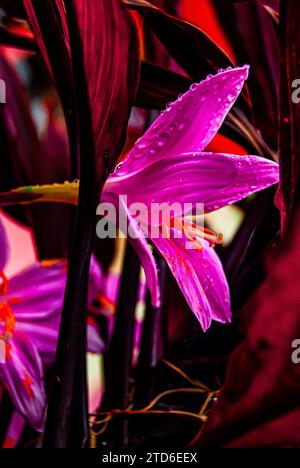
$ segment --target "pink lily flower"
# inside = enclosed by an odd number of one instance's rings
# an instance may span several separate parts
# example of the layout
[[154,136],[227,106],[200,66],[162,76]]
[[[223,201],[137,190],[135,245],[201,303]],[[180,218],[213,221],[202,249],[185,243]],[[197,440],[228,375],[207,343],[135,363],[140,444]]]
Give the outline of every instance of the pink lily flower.
[[[67,266],[65,261],[57,261],[36,263],[24,271],[8,280],[3,272],[9,256],[8,243],[4,229],[0,221],[0,348],[1,352],[0,361],[0,381],[8,390],[16,409],[36,431],[42,432],[44,425],[44,420],[46,405],[45,383],[44,379],[45,371],[54,364],[66,279]],[[103,348],[103,343],[99,334],[97,324],[90,320],[88,324],[88,350],[93,353],[100,353]],[[93,260],[90,272],[89,295],[89,303],[95,298],[101,286],[102,273],[97,263]]]
[[[135,203],[146,204],[149,214],[153,203],[159,204],[190,203],[194,208],[201,202],[208,213],[234,203],[279,181],[279,167],[277,163],[257,156],[244,156],[210,153],[205,150],[217,133],[241,92],[249,73],[249,66],[221,71],[198,84],[193,84],[190,90],[167,108],[156,120],[106,182],[101,198],[101,203],[112,203],[117,214],[115,221],[126,218],[133,236],[129,238],[137,252],[143,266],[154,306],[159,306],[160,296],[157,269],[154,258],[146,237],[150,240],[165,258],[191,309],[199,321],[204,331],[208,329],[213,320],[223,323],[231,322],[230,292],[222,265],[213,248],[222,238],[195,225],[188,219],[183,219],[184,212],[176,212],[176,218],[181,219],[181,227],[176,223],[166,226],[162,224],[158,226],[162,231],[168,230],[168,236],[152,237],[153,220],[146,218],[137,221],[128,207]],[[68,184],[39,187],[25,187],[17,189],[13,195],[25,194],[34,197],[29,203],[53,201],[76,204],[78,199],[78,182]],[[194,243],[195,250],[186,250],[187,242]],[[122,196],[127,196],[127,203],[122,202]],[[98,214],[104,214],[101,207]]]
[[[224,324],[231,321],[231,315],[229,287],[220,261],[212,246],[220,241],[218,237],[204,230],[199,229],[186,219],[185,224],[183,238],[176,238],[176,227],[169,225],[170,237],[151,238],[151,221],[137,222],[125,204],[119,208],[119,196],[126,195],[128,199],[128,205],[139,202],[146,204],[150,208],[151,203],[204,203],[206,213],[237,202],[253,193],[277,183],[279,179],[279,169],[276,163],[257,156],[247,156],[243,157],[225,154],[207,153],[205,149],[215,136],[240,93],[248,76],[249,67],[245,66],[221,72],[192,87],[185,95],[181,96],[163,112],[130,152],[125,160],[108,179],[100,201],[113,203],[116,209],[125,212],[131,229],[135,234],[134,245],[145,271],[154,306],[159,306],[159,290],[156,265],[150,248],[144,236],[148,237],[165,258],[190,307],[199,321],[204,331],[208,329],[213,319]],[[185,248],[187,241],[195,242],[196,250],[189,250]]]

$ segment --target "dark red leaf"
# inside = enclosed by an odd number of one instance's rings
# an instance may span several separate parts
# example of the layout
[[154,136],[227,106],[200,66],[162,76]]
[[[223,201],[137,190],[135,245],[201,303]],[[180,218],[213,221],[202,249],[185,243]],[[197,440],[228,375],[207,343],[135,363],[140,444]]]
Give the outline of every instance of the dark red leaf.
[[82,1],[73,2],[74,13],[82,43],[85,79],[88,86],[89,103],[95,140],[96,158],[96,169],[98,180],[102,179],[103,174],[104,154],[108,155],[110,169],[112,169],[125,142],[128,120],[135,97],[139,68],[139,56],[136,29],[129,14],[121,8],[119,0],[112,0],[108,6],[106,0],[97,0],[92,2]]
[[166,13],[145,0],[123,0],[126,6],[138,11],[145,16],[145,23],[149,26],[169,52],[182,68],[195,80],[200,80],[212,71],[233,65],[228,57],[204,32],[192,25]]
[[141,71],[138,89],[135,104],[138,107],[149,109],[161,109],[165,108],[168,102],[176,100],[179,94],[187,91],[193,82],[184,76],[170,71],[164,68],[156,66],[146,62],[142,62],[141,67]]
[[[32,118],[29,99],[26,91],[18,76],[0,51],[0,76],[6,81],[6,105],[1,105],[0,112],[1,133],[0,144],[1,161],[0,190],[5,191],[21,186],[41,184],[62,183],[70,178],[69,167],[69,158],[67,144],[50,125],[49,136],[54,147],[49,150],[47,139],[40,143]],[[19,218],[33,229],[37,243],[40,257],[45,258],[65,256],[67,252],[67,246],[69,234],[70,208],[49,205],[48,207],[15,208],[9,213]],[[57,222],[59,216],[63,220],[58,226]]]
[[79,126],[80,184],[78,210],[70,261],[55,368],[55,375],[59,377],[53,381],[53,390],[50,401],[45,436],[45,446],[63,448],[73,446],[80,447],[85,445],[89,434],[86,389],[86,364],[85,360],[86,340],[86,303],[89,268],[95,233],[95,211],[108,171],[114,164],[119,155],[125,141],[129,117],[135,97],[139,68],[139,53],[137,35],[133,21],[127,11],[121,7],[119,0],[92,0],[71,0],[65,3],[67,16]]
[[300,273],[300,214],[298,210],[296,219],[286,238],[269,260],[268,271],[268,279],[243,315],[245,336],[243,343],[236,350],[229,364],[226,381],[217,406],[210,414],[207,424],[196,442],[197,446],[245,448],[272,447],[276,448],[299,447],[300,422],[299,415],[300,366],[292,362],[292,354],[295,350],[292,346],[294,341],[300,338],[299,293],[298,280]]
[[218,0],[213,0],[216,12],[228,36],[232,48],[236,56],[238,63],[247,63],[251,66],[248,83],[252,104],[252,111],[255,125],[262,133],[264,138],[273,149],[277,149],[277,106],[278,84],[279,52],[279,43],[276,29],[272,18],[265,8],[256,1]]
[[298,204],[299,196],[300,154],[300,106],[292,101],[293,86],[293,81],[300,78],[300,63],[297,51],[300,49],[300,43],[299,28],[300,14],[299,3],[295,0],[290,0],[287,2],[283,1],[280,16],[281,62],[280,85],[280,113],[279,144],[281,175],[281,187],[277,199],[281,209],[283,227],[287,225],[294,208]]
[[71,175],[72,179],[78,177],[78,150],[78,113],[77,109],[72,66],[69,34],[63,0],[45,0],[41,2],[38,0],[22,0],[30,24],[33,31],[38,48],[52,80],[58,91],[61,100],[68,129],[70,149]]

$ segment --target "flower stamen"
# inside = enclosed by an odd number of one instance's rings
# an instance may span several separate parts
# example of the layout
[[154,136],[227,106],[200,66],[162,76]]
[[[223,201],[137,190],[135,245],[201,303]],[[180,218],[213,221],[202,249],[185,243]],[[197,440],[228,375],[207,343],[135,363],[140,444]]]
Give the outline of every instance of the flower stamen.
[[2,302],[1,304],[0,302],[0,323],[1,323],[5,324],[4,325],[3,335],[0,331],[0,339],[5,342],[8,343],[12,337],[15,329],[16,324],[16,320],[11,308],[9,306],[6,302]]
[[202,251],[202,247],[201,239],[206,240],[213,249],[216,245],[221,244],[223,240],[223,233],[216,234],[212,231],[206,228],[197,225],[184,219],[183,221],[180,221],[182,230],[189,241],[199,245],[199,250]]
[[9,282],[3,271],[0,271],[0,294],[7,294],[9,287]]

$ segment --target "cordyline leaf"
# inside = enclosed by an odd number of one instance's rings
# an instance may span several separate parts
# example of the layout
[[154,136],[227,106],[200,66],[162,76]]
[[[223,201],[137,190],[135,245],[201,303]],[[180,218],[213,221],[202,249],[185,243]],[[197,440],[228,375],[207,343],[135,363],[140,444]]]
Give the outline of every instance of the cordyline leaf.
[[[59,70],[58,66],[62,67],[61,74],[67,71],[70,76],[71,68],[71,58],[69,46],[69,39],[63,0],[43,0],[43,8],[41,8],[41,3],[36,0],[22,0],[30,24],[35,36],[36,41],[49,73],[54,81],[60,78],[55,74]],[[56,60],[54,60],[53,53],[56,52]],[[47,30],[44,29],[47,24]],[[51,46],[50,40],[53,41]]]
[[128,13],[122,9],[119,0],[110,1],[109,6],[105,0],[90,1],[73,1],[73,6],[80,35],[83,49],[85,79],[88,86],[88,94],[95,142],[96,160],[96,172],[98,180],[102,180],[104,168],[103,164],[105,155],[107,155],[109,170],[113,168],[125,142],[128,122],[132,106],[135,98],[139,66],[139,54],[137,43],[136,29]]
[[263,5],[263,6],[270,15],[276,26],[279,24],[279,13],[275,10],[269,6],[267,5]]
[[[155,6],[144,0],[122,0],[127,7],[136,10],[144,16],[144,22],[156,35],[172,56],[177,62],[190,76],[193,81],[199,81],[213,71],[218,69],[227,67],[231,65],[231,61],[223,51],[204,33],[196,27],[188,23],[170,15]],[[238,141],[246,140],[248,144],[247,146],[260,155],[265,156],[270,154],[269,149],[261,137],[245,115],[241,114],[242,110],[236,109],[234,113],[230,113],[221,131],[231,138],[237,139],[237,133],[242,134],[242,138],[239,137]],[[239,105],[248,115],[251,110],[247,93],[244,93],[239,100]]]
[[216,12],[228,36],[230,43],[239,63],[250,63],[251,70],[248,82],[251,99],[253,104],[252,111],[255,125],[262,133],[267,142],[273,149],[277,149],[277,110],[278,76],[279,57],[278,52],[279,48],[277,32],[274,27],[274,23],[272,18],[262,5],[255,1],[219,0],[213,0]]
[[80,447],[85,446],[89,434],[86,391],[86,364],[85,360],[86,340],[86,295],[90,262],[95,233],[95,210],[109,169],[113,167],[125,140],[128,122],[135,96],[139,69],[139,58],[138,41],[135,26],[128,12],[120,6],[120,0],[92,0],[70,0],[65,3],[78,113],[79,127],[80,184],[77,217],[72,248],[71,252],[55,369],[55,375],[59,377],[53,381],[53,389],[50,401],[45,434],[45,446],[63,448],[73,446]]
[[300,148],[300,105],[292,102],[293,84],[294,80],[299,79],[300,75],[300,63],[296,51],[300,50],[300,38],[298,28],[300,17],[299,3],[295,0],[282,1],[280,15],[280,48],[281,58],[280,81],[280,111],[279,144],[281,175],[281,184],[277,199],[282,215],[282,226],[285,230],[295,207],[299,202]]
[[72,179],[78,177],[78,113],[76,103],[75,91],[70,46],[70,41],[64,5],[63,0],[45,0],[42,2],[38,0],[22,0],[30,24],[33,31],[38,48],[52,80],[56,87],[61,100],[68,129],[70,149],[71,175]]
[[196,27],[173,16],[169,15],[159,8],[144,0],[123,0],[125,5],[129,8],[136,10],[145,16],[145,23],[150,27],[180,66],[195,80],[200,80],[211,72],[220,68],[225,68],[232,65],[230,60],[223,50],[218,47],[206,34]]
[[[6,104],[0,108],[0,130],[1,134],[0,141],[1,166],[0,189],[6,191],[21,185],[40,184],[50,184],[57,181],[62,183],[70,177],[68,151],[66,146],[52,133],[51,138],[56,150],[48,152],[47,139],[41,143],[38,138],[36,129],[32,119],[29,100],[26,91],[15,72],[0,51],[0,76],[6,81]],[[66,255],[69,232],[69,210],[64,207],[58,207],[48,206],[47,211],[41,207],[35,207],[31,209],[15,209],[9,213],[17,217],[26,224],[32,227],[37,242],[40,258],[61,257]],[[62,220],[59,227],[56,221],[59,216]]]
[[135,104],[138,107],[149,109],[163,109],[168,102],[176,100],[179,94],[187,91],[193,82],[182,75],[175,73],[163,68],[146,62],[142,62],[141,67],[141,71],[138,89]]
[[300,237],[300,214],[299,209],[286,238],[269,260],[268,269],[268,279],[245,311],[244,320],[244,340],[234,353],[228,367],[226,382],[217,405],[210,413],[207,424],[195,444],[198,447],[259,448],[299,448],[300,419],[299,414],[300,366],[293,363],[292,354],[295,350],[295,359],[300,355],[294,348],[299,347],[299,343],[293,344],[300,336],[299,295],[300,255],[299,247]]
[[279,8],[280,0],[259,0],[259,3],[266,7],[270,8],[278,14],[279,14]]
[[[36,129],[31,118],[29,99],[17,75],[0,52],[0,75],[6,84],[6,103],[0,110],[2,118],[2,122],[9,138],[10,144],[15,151],[11,150],[10,158],[14,167],[16,180],[16,185],[28,185],[35,179],[37,184],[45,182],[45,177],[47,173],[47,168],[43,165],[42,150],[37,135]],[[7,156],[1,150],[1,156],[2,160]]]

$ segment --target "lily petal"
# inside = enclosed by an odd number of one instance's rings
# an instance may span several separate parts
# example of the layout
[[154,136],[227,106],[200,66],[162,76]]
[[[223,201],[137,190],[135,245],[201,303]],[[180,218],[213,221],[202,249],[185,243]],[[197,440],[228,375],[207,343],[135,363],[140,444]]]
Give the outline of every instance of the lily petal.
[[[0,299],[7,301],[14,313],[16,318],[17,328],[29,336],[32,341],[39,351],[42,358],[43,364],[47,367],[54,362],[57,340],[61,317],[61,312],[63,303],[66,280],[67,267],[66,262],[60,261],[49,263],[35,264],[10,280],[8,293]],[[97,292],[101,289],[102,273],[98,264],[94,258],[92,258],[89,280],[89,303],[96,297]]]
[[101,335],[99,327],[96,321],[95,322],[91,316],[88,320],[87,333],[87,342],[88,340],[87,351],[90,353],[97,354],[101,354],[105,349],[107,345],[101,337]]
[[187,247],[188,240],[183,234],[182,238],[175,238],[173,228],[170,239],[161,238],[152,240],[155,245],[167,262],[177,282],[189,305],[196,317],[199,321],[204,331],[210,327],[212,319],[224,323],[230,322],[231,317],[230,308],[230,297],[228,284],[223,269],[222,265],[215,251],[210,247],[206,241],[202,240],[202,251],[189,250]]
[[122,199],[120,199],[120,209],[123,210],[124,214],[127,218],[130,230],[134,234],[133,239],[130,235],[128,239],[131,242],[136,252],[139,257],[146,276],[146,279],[151,295],[153,307],[159,307],[160,303],[160,291],[158,277],[158,272],[155,260],[148,243],[145,238],[143,232],[137,223],[131,215],[126,205]]
[[182,96],[163,113],[159,116],[155,122],[136,144],[133,150],[129,153],[122,166],[116,171],[112,177],[125,177],[143,169],[157,161],[170,156],[175,156],[184,152],[196,152],[203,151],[214,137],[222,125],[228,113],[234,104],[242,89],[245,81],[248,77],[249,67],[245,66],[222,72],[198,84],[193,85],[190,91]]
[[44,420],[46,399],[42,361],[36,348],[26,335],[16,330],[10,343],[6,344],[7,350],[7,354],[6,363],[0,365],[0,378],[8,390],[12,399],[14,406],[20,413],[36,431],[42,432],[44,424]]
[[66,262],[56,262],[56,264],[46,266],[42,266],[38,263],[27,269],[10,280],[8,294],[3,297],[3,300],[7,301],[13,311],[16,318],[17,329],[28,335],[39,351],[42,359],[45,366],[51,365],[54,361],[55,355],[58,332],[60,323],[66,278]]
[[120,190],[120,194],[127,193],[129,205],[135,202],[152,203],[169,203],[178,202],[182,205],[186,203],[203,203],[206,213],[234,203],[256,192],[275,184],[279,181],[279,167],[277,163],[258,156],[240,156],[212,153],[183,153],[174,158],[167,158],[153,164],[134,176],[134,186],[130,178],[124,179],[115,189]]

